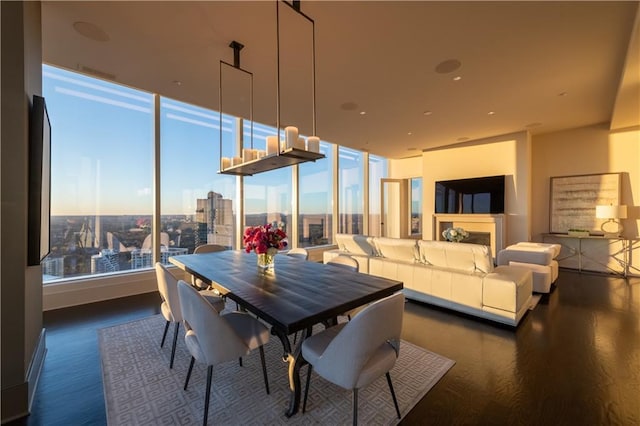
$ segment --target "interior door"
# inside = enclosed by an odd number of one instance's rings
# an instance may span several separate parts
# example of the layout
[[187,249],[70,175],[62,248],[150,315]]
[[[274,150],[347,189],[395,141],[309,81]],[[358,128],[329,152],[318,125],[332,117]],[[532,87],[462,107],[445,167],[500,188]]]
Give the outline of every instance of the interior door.
[[395,179],[383,178],[381,181],[381,206],[380,210],[381,214],[381,235],[386,237],[399,238],[404,238],[409,236],[408,231],[408,226],[410,218],[408,206],[408,179]]

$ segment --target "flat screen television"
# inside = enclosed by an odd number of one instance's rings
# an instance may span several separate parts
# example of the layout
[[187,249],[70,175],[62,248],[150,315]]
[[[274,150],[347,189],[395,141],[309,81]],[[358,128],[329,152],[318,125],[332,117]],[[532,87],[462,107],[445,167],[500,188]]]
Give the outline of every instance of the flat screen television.
[[51,138],[51,128],[44,98],[34,94],[29,120],[29,181],[28,204],[28,265],[37,265],[50,253],[50,190]]
[[464,214],[477,214],[484,213],[497,214],[504,213],[505,175],[495,176],[453,180],[441,181],[435,182],[435,213]]

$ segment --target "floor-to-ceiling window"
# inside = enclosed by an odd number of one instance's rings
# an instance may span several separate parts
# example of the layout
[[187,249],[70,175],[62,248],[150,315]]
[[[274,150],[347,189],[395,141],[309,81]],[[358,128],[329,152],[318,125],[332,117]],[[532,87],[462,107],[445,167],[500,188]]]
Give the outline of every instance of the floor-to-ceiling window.
[[361,234],[364,232],[363,227],[363,193],[364,171],[363,162],[364,156],[363,152],[341,146],[339,149],[338,171],[339,187],[339,220],[338,233]]
[[387,161],[385,158],[373,155],[369,155],[369,226],[368,235],[375,236],[381,236],[381,224],[382,220],[381,215],[381,179],[387,177]]
[[153,96],[148,93],[43,64],[43,91],[51,122],[51,253],[43,263],[44,282],[60,278],[86,276],[132,269],[132,253],[149,243],[151,218],[153,212],[152,195],[154,146],[153,133]]
[[299,166],[299,204],[298,227],[298,247],[307,247],[328,244],[332,244],[333,240],[332,235],[333,175],[333,154],[332,145],[325,142],[320,142],[320,151],[327,158],[314,162],[304,163]]
[[410,186],[411,218],[410,231],[411,235],[421,235],[422,231],[422,178],[410,178]]
[[[297,182],[299,202],[293,203],[294,168],[288,167],[243,178],[218,173],[221,158],[241,156],[242,148],[265,149],[267,136],[277,134],[274,127],[233,118],[214,111],[162,97],[156,117],[153,94],[43,64],[43,93],[46,99],[52,126],[52,150],[51,253],[43,263],[44,281],[136,270],[151,267],[153,257],[154,171],[155,155],[160,157],[160,260],[166,262],[172,254],[191,253],[199,244],[212,243],[235,249],[241,223],[247,226],[275,223],[292,236],[293,214],[298,218],[298,242],[290,241],[290,246],[312,247],[332,243],[334,199],[339,198],[338,232],[364,233],[363,216],[376,217],[379,178],[386,175],[386,161],[379,157],[369,156],[370,174],[365,176],[364,153],[322,141],[319,149],[327,158],[299,165]],[[370,212],[364,212],[364,178],[370,181]],[[155,152],[154,125],[156,118],[160,124],[160,151]],[[339,153],[339,170],[334,169],[334,151]],[[243,208],[242,223],[237,219],[241,200]],[[339,194],[333,194],[334,180],[338,179]],[[243,200],[236,199],[241,192]],[[372,219],[374,226],[380,221]]]
[[230,248],[234,248],[234,240],[236,177],[227,175],[218,174],[220,157],[220,130],[224,141],[231,142],[236,139],[237,129],[234,118],[222,116],[222,129],[220,129],[220,116],[218,112],[183,103],[162,97],[160,113],[161,131],[161,164],[160,168],[161,184],[161,260],[169,255],[192,253],[195,247],[204,244],[217,244]]

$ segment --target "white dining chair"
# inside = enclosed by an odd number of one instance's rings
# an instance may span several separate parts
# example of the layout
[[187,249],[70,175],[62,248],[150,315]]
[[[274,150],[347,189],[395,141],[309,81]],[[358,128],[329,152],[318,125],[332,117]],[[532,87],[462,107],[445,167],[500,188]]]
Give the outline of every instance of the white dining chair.
[[[327,263],[328,264],[340,267],[353,272],[359,272],[359,265],[357,260],[352,257],[344,255],[339,255],[329,260]],[[358,307],[344,313],[342,315],[346,316],[350,321],[352,316],[356,315],[362,308]]]
[[327,263],[328,264],[340,267],[357,272],[359,271],[359,265],[357,260],[352,257],[345,255],[339,255],[329,260]]
[[[173,367],[176,346],[180,323],[182,322],[183,318],[180,305],[177,287],[178,281],[164,265],[158,262],[155,266],[158,290],[162,299],[161,312],[166,321],[165,327],[160,346],[162,348],[164,345],[170,324],[175,323],[175,328],[171,354],[170,363],[170,368]],[[211,292],[206,292],[206,299],[208,303],[212,305],[217,312],[222,311],[225,306],[224,300]]]
[[309,363],[303,405],[303,413],[306,408],[311,373],[314,369],[321,377],[343,388],[353,390],[353,424],[357,425],[358,390],[366,386],[382,375],[386,377],[398,419],[401,417],[389,371],[393,368],[398,357],[404,305],[404,295],[398,292],[367,306],[349,322],[336,325],[309,337],[302,344],[302,357]]
[[269,329],[259,321],[247,313],[235,312],[219,315],[195,288],[180,279],[178,286],[181,307],[183,314],[186,332],[185,337],[185,343],[192,356],[185,382],[184,388],[186,391],[195,361],[207,365],[207,372],[203,424],[207,424],[208,413],[213,371],[214,366],[247,354],[258,347],[260,354],[266,393],[270,394],[263,345],[269,341]]
[[309,254],[307,250],[303,248],[293,248],[289,250],[286,254],[289,256],[306,260],[308,260]]
[[[197,246],[194,250],[193,254],[201,254],[208,253],[219,252],[227,250],[225,246],[214,244],[204,244]],[[210,288],[209,284],[204,282],[200,279],[192,275],[191,279],[192,283],[196,288],[203,289],[208,289]]]

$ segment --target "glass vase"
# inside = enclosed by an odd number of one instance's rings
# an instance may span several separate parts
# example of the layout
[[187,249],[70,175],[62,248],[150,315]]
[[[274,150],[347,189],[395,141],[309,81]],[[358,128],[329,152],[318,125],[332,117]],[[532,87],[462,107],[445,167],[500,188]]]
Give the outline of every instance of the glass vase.
[[275,254],[264,253],[262,254],[257,254],[257,265],[259,272],[266,273],[273,273],[275,264]]

